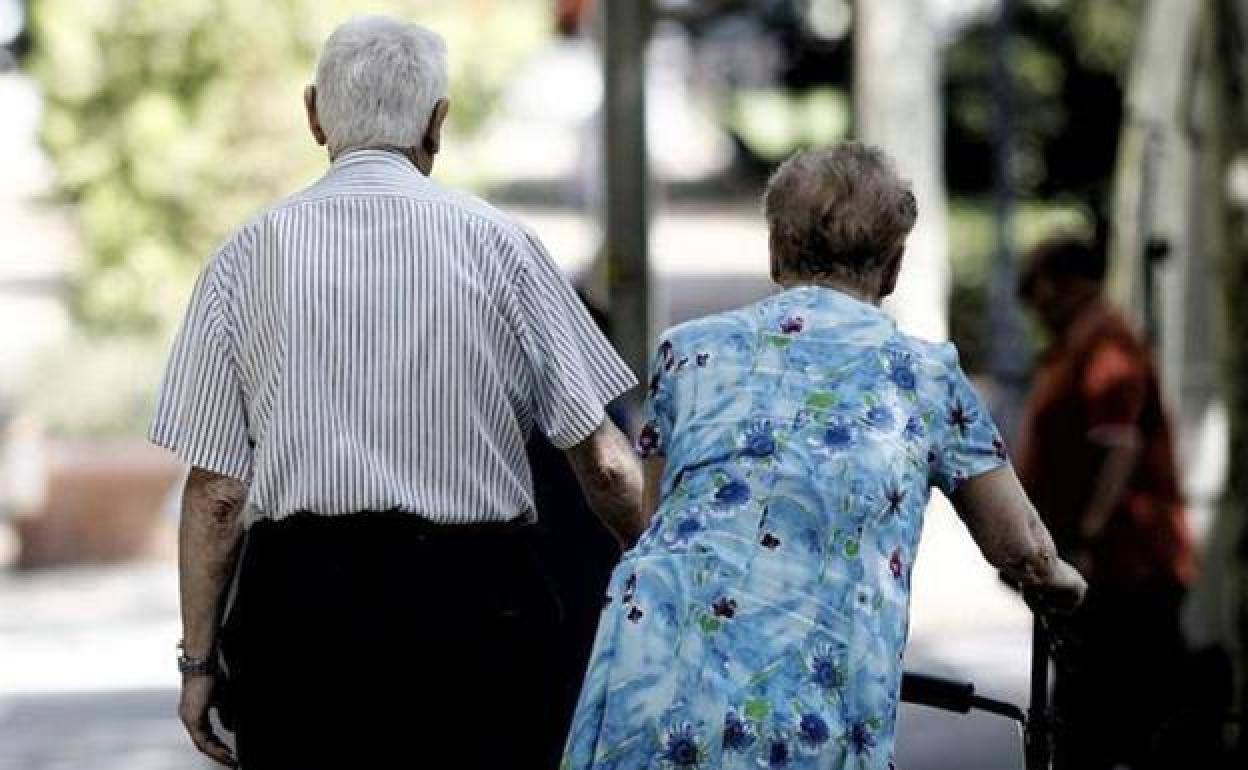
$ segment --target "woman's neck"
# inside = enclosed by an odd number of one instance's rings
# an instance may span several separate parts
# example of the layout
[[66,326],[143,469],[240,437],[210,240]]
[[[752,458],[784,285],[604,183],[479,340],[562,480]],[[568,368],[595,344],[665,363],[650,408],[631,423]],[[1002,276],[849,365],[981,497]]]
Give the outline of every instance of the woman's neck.
[[882,301],[878,291],[870,289],[858,283],[827,276],[810,276],[806,277],[784,276],[775,281],[786,290],[806,286],[814,286],[831,289],[847,295],[864,303],[879,306]]

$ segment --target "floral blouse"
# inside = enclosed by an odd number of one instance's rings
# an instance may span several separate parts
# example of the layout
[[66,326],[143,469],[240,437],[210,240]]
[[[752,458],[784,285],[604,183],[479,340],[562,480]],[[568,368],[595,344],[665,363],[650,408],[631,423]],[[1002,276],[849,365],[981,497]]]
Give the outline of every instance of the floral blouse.
[[880,310],[828,288],[804,287],[786,291],[749,307],[678,326],[665,335],[654,358],[639,451],[666,458],[660,507],[649,529],[616,569],[565,757],[564,768],[890,768],[908,618],[911,571],[931,486],[951,493],[962,481],[1004,465],[1005,449],[986,410],[959,367],[955,348],[908,338]]

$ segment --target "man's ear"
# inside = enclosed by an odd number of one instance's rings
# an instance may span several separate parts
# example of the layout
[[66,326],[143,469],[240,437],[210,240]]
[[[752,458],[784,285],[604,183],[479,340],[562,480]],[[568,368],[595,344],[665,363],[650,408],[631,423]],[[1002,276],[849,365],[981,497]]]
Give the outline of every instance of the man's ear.
[[421,149],[431,158],[440,151],[442,129],[449,110],[449,102],[448,98],[442,98],[435,104],[424,136],[422,140]]
[[304,88],[303,98],[309,129],[315,140],[319,146],[325,146],[328,140],[319,120],[316,101],[317,93],[315,85],[309,84]]

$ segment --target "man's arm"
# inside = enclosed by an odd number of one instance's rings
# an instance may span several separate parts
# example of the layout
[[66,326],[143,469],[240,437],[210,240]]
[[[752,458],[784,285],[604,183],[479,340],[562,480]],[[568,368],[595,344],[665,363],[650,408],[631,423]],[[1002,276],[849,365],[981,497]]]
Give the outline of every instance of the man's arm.
[[1026,495],[1012,467],[1007,465],[968,480],[952,495],[952,503],[987,560],[1008,578],[1026,588],[1039,589],[1058,609],[1071,609],[1079,604],[1086,590],[1086,583],[1074,568],[1059,558],[1053,540]]
[[[211,660],[216,645],[218,606],[233,569],[241,534],[239,516],[246,498],[247,486],[240,481],[199,468],[193,468],[184,487],[179,535],[179,568],[184,654],[196,660]],[[236,764],[233,755],[215,734],[207,716],[215,675],[184,675],[179,714],[197,749],[219,762],[228,765]]]
[[1098,449],[1102,459],[1091,499],[1080,522],[1080,534],[1087,541],[1099,536],[1107,524],[1114,510],[1121,502],[1136,466],[1141,451],[1139,433],[1132,425],[1127,427],[1094,429],[1088,436],[1089,441]]
[[642,513],[642,475],[640,465],[627,438],[608,417],[587,439],[566,450],[566,455],[592,510],[613,533],[625,548],[630,547],[645,529]]

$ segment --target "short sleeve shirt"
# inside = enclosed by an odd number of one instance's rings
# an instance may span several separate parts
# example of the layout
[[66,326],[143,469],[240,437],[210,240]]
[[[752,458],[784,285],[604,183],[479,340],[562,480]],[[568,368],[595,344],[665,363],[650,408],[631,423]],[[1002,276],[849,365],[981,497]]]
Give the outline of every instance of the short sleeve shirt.
[[580,443],[604,422],[606,404],[636,384],[631,372],[608,343],[536,235],[477,199],[441,188],[398,154],[366,149],[341,156],[322,180],[242,227],[203,268],[170,356],[150,433],[152,441],[173,450],[187,463],[249,482],[247,522],[299,512],[338,514],[375,510],[404,510],[444,523],[507,520],[533,512],[532,484],[524,446],[534,425],[561,449]]

